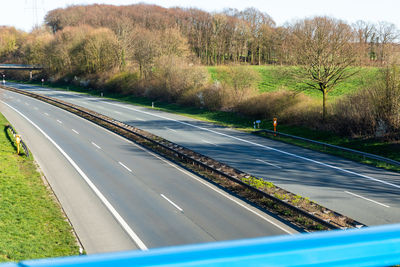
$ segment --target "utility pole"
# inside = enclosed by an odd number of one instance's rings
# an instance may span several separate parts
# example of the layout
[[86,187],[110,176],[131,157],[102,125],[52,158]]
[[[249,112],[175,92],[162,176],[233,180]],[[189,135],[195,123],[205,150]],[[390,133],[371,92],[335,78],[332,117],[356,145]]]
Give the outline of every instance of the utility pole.
[[[27,7],[25,8],[31,10],[32,10],[32,22],[33,28],[38,27],[39,25],[39,15],[38,13],[39,9],[38,4],[38,0],[26,0],[25,2]],[[28,4],[28,1],[30,1],[32,2]],[[42,4],[43,4],[43,0],[42,0]]]

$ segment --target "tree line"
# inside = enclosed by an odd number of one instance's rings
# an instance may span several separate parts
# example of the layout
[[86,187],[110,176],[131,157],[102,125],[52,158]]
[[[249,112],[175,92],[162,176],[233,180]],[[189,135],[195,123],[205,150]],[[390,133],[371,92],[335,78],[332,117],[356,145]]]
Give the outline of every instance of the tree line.
[[[57,9],[48,13],[45,20],[54,33],[70,26],[89,25],[93,27],[106,27],[111,29],[119,39],[125,39],[132,30],[132,25],[152,31],[164,31],[168,29],[177,29],[187,41],[191,51],[200,59],[203,64],[211,65],[222,64],[230,62],[236,63],[245,62],[252,64],[293,64],[292,57],[288,54],[291,44],[288,40],[296,29],[297,22],[277,27],[273,19],[266,13],[253,8],[248,8],[242,11],[234,9],[228,9],[218,13],[211,13],[196,9],[170,8],[168,9],[153,5],[138,4],[129,6],[111,6],[103,5],[81,6],[74,6],[64,9]],[[354,36],[351,42],[358,46],[360,64],[370,64],[374,62],[382,63],[386,61],[393,42],[398,38],[398,31],[394,24],[387,22],[371,23],[363,21],[358,21],[351,26]]]
[[[50,29],[54,39],[59,32],[68,31],[70,35],[79,35],[83,32],[78,30],[73,33],[71,28],[84,28],[88,31],[95,31],[100,28],[107,28],[110,32],[103,31],[103,38],[99,32],[94,34],[99,42],[103,41],[108,38],[107,42],[114,42],[119,54],[118,56],[125,64],[133,59],[143,68],[141,72],[145,74],[147,66],[143,65],[161,52],[157,47],[157,41],[167,50],[179,49],[183,44],[202,64],[213,65],[232,63],[246,63],[255,65],[270,64],[295,64],[297,60],[291,52],[293,44],[291,37],[298,32],[300,21],[278,27],[269,15],[254,8],[248,8],[242,11],[234,9],[228,9],[218,13],[211,13],[192,8],[188,9],[180,8],[163,8],[155,5],[137,4],[128,6],[97,5],[81,6],[72,6],[67,8],[50,11],[45,18],[45,23]],[[352,38],[348,41],[357,48],[357,65],[385,64],[393,50],[400,50],[394,43],[398,36],[398,31],[394,24],[386,22],[373,23],[359,21],[352,25],[348,25],[352,33]],[[28,45],[26,49],[34,51],[44,42],[49,41],[48,29],[41,33],[35,30],[30,34],[17,33],[11,29],[2,29],[1,36],[0,60],[4,60],[21,53],[22,46]],[[172,34],[168,41],[173,43],[166,43],[162,40],[156,40],[160,34]],[[40,60],[37,54],[31,55],[28,50],[29,57],[27,61],[36,62]],[[134,42],[136,38],[140,38],[140,42]],[[136,52],[140,48],[145,52]],[[154,47],[148,45],[154,42]],[[79,38],[75,36],[70,38]]]

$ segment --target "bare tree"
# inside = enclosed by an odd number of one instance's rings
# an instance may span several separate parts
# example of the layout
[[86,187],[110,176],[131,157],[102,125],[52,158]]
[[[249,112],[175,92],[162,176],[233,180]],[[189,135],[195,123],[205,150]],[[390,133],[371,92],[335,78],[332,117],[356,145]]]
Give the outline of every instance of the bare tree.
[[377,26],[377,32],[378,36],[377,37],[379,48],[379,59],[381,63],[382,64],[386,62],[388,58],[389,54],[389,47],[399,36],[399,32],[394,24],[386,22],[379,22]]
[[[376,36],[376,28],[374,24],[360,20],[355,23],[352,26],[356,34],[358,50],[359,62],[360,65],[364,64],[371,60],[375,60],[375,54],[374,47]],[[364,61],[366,58],[367,62]]]
[[316,17],[312,19],[307,19],[299,21],[291,27],[292,33],[292,44],[291,51],[299,67],[299,75],[307,86],[312,89],[321,91],[323,96],[323,120],[325,120],[327,112],[327,105],[326,107],[328,93],[334,89],[337,84],[354,74],[349,68],[355,61],[354,44],[354,33],[350,26],[339,20],[327,17]]
[[226,77],[225,86],[226,87],[230,88],[229,93],[232,101],[233,106],[236,106],[246,99],[246,98],[251,97],[254,92],[256,92],[256,86],[260,79],[259,73],[255,70],[247,66],[230,66],[225,69],[226,73]]
[[141,27],[137,27],[133,32],[133,37],[130,38],[134,41],[133,48],[133,59],[138,63],[139,67],[140,78],[146,78],[151,71],[151,67],[153,66],[155,58],[157,58],[160,54],[160,32],[156,31],[151,31]]

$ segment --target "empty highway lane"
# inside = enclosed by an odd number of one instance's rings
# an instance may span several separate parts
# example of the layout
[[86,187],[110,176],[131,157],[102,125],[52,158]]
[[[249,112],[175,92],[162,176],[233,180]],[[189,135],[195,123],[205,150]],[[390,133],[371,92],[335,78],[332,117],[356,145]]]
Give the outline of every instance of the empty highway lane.
[[144,249],[155,247],[272,235],[295,233],[296,231],[265,213],[232,196],[192,174],[123,138],[72,114],[48,104],[19,94],[1,90],[0,101],[1,111],[17,129],[33,152],[77,232],[84,246],[90,253],[137,248]]
[[357,163],[337,157],[304,149],[291,145],[259,137],[181,116],[141,107],[71,92],[66,92],[26,85],[13,84],[13,86],[50,96],[87,108],[114,118],[123,122],[148,131],[237,168],[270,181],[290,191],[309,198],[327,207],[349,216],[368,225],[374,225],[400,222],[400,197],[398,193],[400,188],[400,174]]

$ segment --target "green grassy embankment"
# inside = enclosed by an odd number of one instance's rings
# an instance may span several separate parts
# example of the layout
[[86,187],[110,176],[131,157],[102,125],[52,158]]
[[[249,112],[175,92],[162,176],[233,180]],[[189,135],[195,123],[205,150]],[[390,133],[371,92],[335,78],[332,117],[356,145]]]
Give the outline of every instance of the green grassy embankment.
[[[260,75],[260,80],[258,84],[259,93],[266,92],[272,92],[280,89],[302,91],[309,97],[321,99],[321,92],[314,90],[305,90],[301,83],[296,81],[290,72],[293,67],[281,66],[248,66],[248,68],[252,68],[258,71]],[[373,67],[364,67],[359,69],[355,69],[356,74],[338,85],[334,90],[329,93],[330,99],[335,99],[344,95],[352,93],[359,89],[364,87],[377,73],[380,69]],[[207,68],[213,80],[223,81],[225,77],[223,72],[218,70],[225,67],[214,67],[207,67]]]
[[5,127],[8,123],[2,114],[0,114],[0,124],[1,128],[0,137],[0,262],[7,261],[17,261],[28,259],[63,256],[74,255],[79,254],[79,248],[71,227],[67,221],[53,195],[43,182],[40,174],[32,158],[30,157],[16,155],[16,147],[13,137]]

